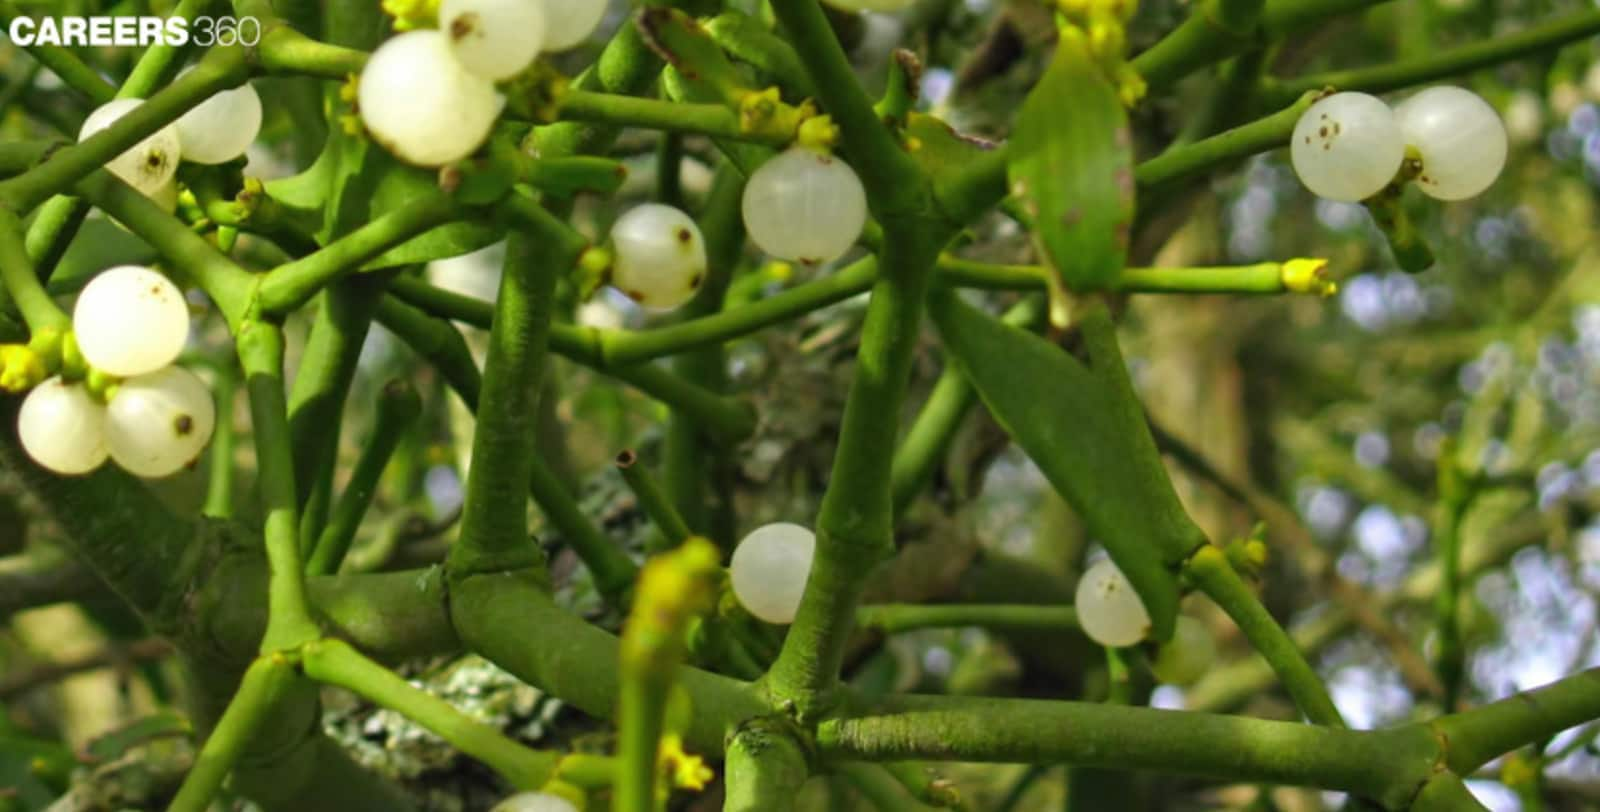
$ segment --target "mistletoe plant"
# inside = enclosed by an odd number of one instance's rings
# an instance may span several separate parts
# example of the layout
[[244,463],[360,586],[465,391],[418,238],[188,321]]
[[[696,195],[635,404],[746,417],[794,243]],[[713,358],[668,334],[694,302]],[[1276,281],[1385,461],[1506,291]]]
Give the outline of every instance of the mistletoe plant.
[[[1177,26],[1129,59],[1132,0],[1018,3],[1054,28],[1026,45],[1048,62],[997,142],[963,135],[919,102],[921,58],[896,51],[875,101],[846,55],[866,12],[899,11],[903,1],[636,2],[590,66],[564,76],[561,51],[586,43],[607,13],[601,0],[234,1],[180,0],[173,15],[231,14],[261,23],[260,42],[207,49],[153,45],[113,81],[74,50],[41,43],[29,48],[91,110],[70,146],[48,139],[0,143],[0,402],[6,424],[0,462],[55,519],[75,553],[183,659],[201,746],[168,808],[200,811],[229,791],[269,809],[406,810],[416,803],[386,778],[360,768],[322,729],[322,686],[340,687],[422,726],[499,775],[511,810],[654,809],[716,782],[728,810],[789,810],[810,775],[847,775],[874,797],[960,807],[958,788],[908,763],[939,760],[1073,766],[1072,790],[1093,785],[1094,768],[1340,790],[1365,809],[1481,809],[1463,782],[1494,758],[1600,716],[1600,671],[1584,672],[1498,702],[1466,708],[1457,606],[1465,565],[1455,534],[1443,533],[1437,659],[1420,670],[1448,696],[1436,718],[1375,730],[1350,730],[1303,650],[1256,596],[1269,551],[1262,538],[1209,539],[1177,496],[1118,340],[1130,295],[1332,294],[1323,259],[1222,267],[1131,267],[1133,245],[1158,234],[1200,181],[1250,156],[1284,147],[1311,193],[1367,205],[1404,267],[1421,270],[1432,256],[1400,195],[1411,185],[1444,202],[1483,192],[1506,163],[1506,133],[1492,107],[1459,87],[1423,90],[1393,109],[1375,96],[1545,51],[1600,31],[1600,12],[1584,11],[1424,58],[1319,75],[1265,76],[1278,44],[1380,0],[1199,0]],[[862,604],[870,577],[901,564],[896,533],[980,402],[1110,555],[1042,604]],[[868,298],[819,511],[805,516],[739,502],[721,472],[766,417],[729,385],[726,344],[863,294]],[[372,324],[382,324],[430,365],[474,416],[460,527],[424,569],[361,570],[349,557],[382,475],[423,407],[411,379],[384,388],[354,464],[341,455],[340,425]],[[1075,700],[922,694],[876,689],[852,679],[864,634],[960,625],[1084,635],[1107,648],[1075,669],[1111,673],[1110,688]],[[617,466],[653,529],[642,550],[626,544],[573,492],[547,437],[553,354],[617,379],[669,409],[660,467],[628,451]],[[536,749],[403,678],[405,664],[465,651],[614,727],[601,748]],[[1179,604],[1197,591],[1221,608],[1269,667],[1305,722],[1144,707],[1140,674],[1187,682],[1210,671],[1214,640]],[[262,181],[241,160],[265,119],[253,78],[292,86],[299,173]],[[102,269],[89,280],[53,279],[92,207],[144,241],[154,261]],[[1175,141],[1149,158],[1146,110],[1225,61],[1222,90]],[[493,302],[432,286],[418,268],[506,239],[503,268]],[[627,197],[621,136],[655,146],[656,195],[594,230],[594,212]],[[989,264],[960,250],[998,216],[1027,230],[1037,265]],[[575,324],[573,307],[607,285],[658,315],[645,330]],[[179,515],[140,480],[180,475],[210,449],[205,515]],[[235,516],[234,382],[247,396],[258,514]],[[908,390],[928,332],[937,336],[947,370],[908,422]],[[224,321],[237,361],[185,354],[193,325]],[[717,166],[702,201],[685,203],[684,152],[704,147]],[[583,565],[555,571],[529,526],[530,496],[560,549]],[[574,580],[591,583],[607,610],[580,616],[569,601]],[[810,278],[774,295],[753,290],[773,272],[798,266]],[[1273,534],[1297,522],[1273,501],[1249,501]],[[1474,474],[1447,468],[1440,479],[1464,506]],[[481,365],[459,324],[488,330]],[[3,98],[51,122],[23,89]],[[914,14],[949,14],[952,4],[928,2]]]

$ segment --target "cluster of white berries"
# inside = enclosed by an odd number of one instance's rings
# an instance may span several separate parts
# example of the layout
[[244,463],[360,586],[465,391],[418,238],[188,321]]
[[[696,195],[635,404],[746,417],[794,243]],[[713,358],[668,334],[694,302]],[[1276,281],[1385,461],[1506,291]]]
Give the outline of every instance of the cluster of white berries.
[[1319,196],[1335,201],[1356,202],[1372,197],[1396,179],[1410,152],[1416,163],[1413,180],[1423,192],[1439,200],[1452,201],[1470,198],[1489,188],[1506,164],[1508,145],[1506,129],[1493,107],[1473,92],[1454,86],[1437,86],[1421,91],[1394,108],[1374,96],[1353,92],[1336,93],[1316,102],[1300,117],[1291,139],[1291,159],[1296,173],[1308,189]]
[[603,19],[607,4],[593,0],[443,0],[439,7],[439,30],[413,30],[393,37],[376,49],[361,74],[356,95],[360,116],[369,134],[398,158],[418,166],[436,167],[465,158],[483,144],[506,102],[494,85],[527,69],[541,51],[564,50],[585,41]]
[[815,550],[815,535],[808,528],[790,523],[773,523],[759,527],[744,537],[735,549],[730,562],[730,578],[734,595],[742,606],[754,616],[769,623],[788,624],[794,621],[810,572]]
[[[175,208],[178,196],[176,174],[180,160],[204,164],[219,164],[234,160],[243,154],[260,133],[263,115],[260,97],[249,84],[220,92],[190,110],[176,121],[162,128],[109,162],[105,167],[116,176],[170,211]],[[143,104],[143,99],[115,99],[96,109],[85,119],[79,134],[80,142],[105,129]]]
[[[865,191],[853,168],[839,158],[808,146],[796,145],[766,162],[751,175],[742,197],[742,216],[747,233],[759,248],[777,258],[812,266],[830,263],[847,253],[862,233],[868,213]],[[612,227],[613,260],[610,284],[643,306],[656,309],[674,308],[689,300],[706,277],[707,261],[704,240],[695,223],[681,210],[655,203],[640,205],[621,216]]]
[[25,451],[41,466],[63,475],[87,474],[109,459],[132,474],[149,478],[167,477],[193,462],[208,443],[216,421],[215,406],[207,385],[186,369],[173,365],[188,339],[189,312],[181,291],[165,277],[149,268],[121,265],[98,274],[81,292],[73,313],[73,330],[79,352],[90,367],[121,379],[104,404],[81,382],[69,382],[57,375],[31,390],[18,413],[18,434]]
[[504,798],[492,808],[490,812],[578,812],[577,807],[564,798],[551,794],[539,792],[522,792]]

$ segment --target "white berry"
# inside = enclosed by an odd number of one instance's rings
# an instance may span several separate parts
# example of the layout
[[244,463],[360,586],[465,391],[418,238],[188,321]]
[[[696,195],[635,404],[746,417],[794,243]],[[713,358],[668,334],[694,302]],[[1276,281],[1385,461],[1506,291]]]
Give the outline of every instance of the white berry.
[[439,28],[449,36],[455,57],[468,71],[491,80],[506,79],[526,69],[537,55],[544,40],[545,21],[543,0],[443,0],[439,7]]
[[170,366],[156,372],[124,380],[116,389],[107,407],[106,420],[106,438],[110,456],[120,467],[140,477],[155,478],[168,476],[194,462],[209,441],[215,425],[216,415],[212,393],[197,376],[180,366]]
[[[176,127],[168,124],[105,164],[105,168],[125,182],[147,196],[158,190],[175,176],[181,154],[180,142]],[[79,137],[80,142],[109,127],[118,120],[144,103],[139,99],[118,99],[106,103],[88,115],[80,129]]]
[[1208,671],[1215,659],[1216,645],[1205,625],[1197,620],[1187,616],[1178,616],[1173,638],[1160,646],[1152,667],[1153,674],[1164,683],[1179,685],[1188,685],[1196,681]]
[[1126,577],[1110,559],[1104,559],[1092,565],[1076,585],[1075,607],[1079,623],[1086,635],[1099,644],[1109,647],[1124,647],[1133,645],[1143,640],[1150,628],[1151,620],[1140,598]]
[[731,583],[736,598],[752,615],[766,622],[777,624],[790,624],[796,615],[811,567],[815,548],[815,537],[810,529],[791,523],[773,523],[758,528],[746,536],[735,549],[730,562]]
[[707,255],[702,235],[694,221],[683,212],[670,206],[651,203],[635,207],[618,218],[610,231],[614,254],[610,284],[644,307],[663,309],[675,307],[689,300],[704,280],[707,268]]
[[73,328],[81,354],[91,366],[118,377],[129,377],[155,371],[173,362],[183,350],[189,335],[189,314],[187,302],[178,287],[161,274],[142,266],[118,266],[102,272],[93,278],[80,293],[73,313]]
[[1357,202],[1373,196],[1394,179],[1404,159],[1405,145],[1395,114],[1381,99],[1362,93],[1346,92],[1332,95],[1315,103],[1301,116],[1292,135],[1291,156],[1293,166],[1302,183],[1313,193],[1326,199],[1343,202]]
[[81,384],[67,384],[59,377],[52,377],[38,385],[28,394],[19,411],[17,421],[18,436],[25,451],[39,465],[55,473],[66,475],[86,474],[98,468],[108,457],[105,427],[106,408],[93,399]]
[[1505,127],[1493,107],[1475,93],[1458,87],[1435,86],[1412,96],[1394,110],[1407,145],[1416,149],[1421,159],[1421,170],[1415,180],[1422,192],[1440,200],[1453,201],[1476,196],[1492,185],[1505,165],[1508,151],[1508,138]]
[[854,170],[840,159],[797,145],[764,163],[748,180],[742,199],[743,220],[750,238],[765,252],[779,258],[815,266],[838,259],[855,244],[867,219],[867,205],[864,189]]
[[491,81],[468,71],[455,59],[448,36],[436,30],[415,30],[391,38],[374,51],[360,77],[357,102],[362,120],[372,138],[405,162],[425,167],[434,167],[465,158],[478,148],[487,137],[505,102]]
[[538,792],[523,792],[507,797],[493,807],[489,812],[578,812],[577,808],[569,801],[559,796]]
[[252,86],[247,83],[237,88],[221,91],[184,114],[175,124],[180,141],[183,160],[204,164],[221,164],[242,156],[258,136],[262,125],[263,113],[260,97]]
[[607,8],[607,0],[543,0],[545,25],[543,49],[549,51],[565,50],[581,44],[591,36],[604,18]]

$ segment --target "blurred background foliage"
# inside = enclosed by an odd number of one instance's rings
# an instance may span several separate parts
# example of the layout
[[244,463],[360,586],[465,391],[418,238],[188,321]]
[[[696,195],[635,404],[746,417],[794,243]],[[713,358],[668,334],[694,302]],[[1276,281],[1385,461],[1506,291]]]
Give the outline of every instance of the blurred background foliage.
[[[1463,522],[1470,580],[1460,609],[1470,651],[1467,704],[1481,703],[1600,663],[1600,442],[1600,248],[1594,241],[1600,156],[1600,43],[1591,40],[1461,78],[1501,110],[1514,144],[1506,174],[1485,196],[1449,206],[1408,198],[1440,262],[1422,275],[1400,273],[1363,208],[1315,199],[1299,185],[1281,152],[1259,156],[1143,205],[1134,263],[1180,266],[1326,256],[1342,289],[1334,298],[1136,297],[1127,303],[1122,339],[1188,506],[1214,539],[1241,538],[1264,519],[1272,555],[1263,579],[1267,603],[1309,649],[1352,725],[1379,726],[1438,713],[1430,541],[1441,520],[1436,471],[1447,453],[1486,482]],[[55,528],[0,478],[0,810],[140,808],[169,791],[193,752],[181,709],[182,681],[167,652],[55,543]],[[901,556],[873,588],[876,599],[1063,602],[1092,547],[1072,514],[989,418],[974,412],[927,492],[901,525]],[[728,345],[730,387],[758,407],[758,434],[717,461],[735,534],[765,522],[813,517],[825,481],[865,302],[858,298]],[[892,46],[923,55],[922,107],[972,136],[1003,138],[1015,107],[1042,69],[1053,29],[1043,8],[1022,0],[924,0],[902,15],[838,19],[870,87],[879,85]],[[383,383],[404,376],[426,394],[427,410],[391,465],[345,571],[397,568],[439,561],[458,517],[471,417],[429,367],[375,326],[343,424],[343,454],[353,462]],[[968,628],[864,640],[852,657],[852,679],[862,687],[1097,699],[1106,692],[1104,657],[1076,635],[996,635]],[[652,532],[610,461],[623,448],[658,460],[666,409],[614,380],[560,361],[547,398],[542,449],[610,535],[639,552]],[[1263,56],[1268,75],[1289,76],[1431,54],[1589,7],[1547,0],[1403,0],[1293,38]],[[364,762],[404,780],[434,810],[483,809],[500,793],[493,776],[402,719],[329,691],[324,724]],[[597,725],[475,658],[412,664],[414,679],[524,740],[603,750]],[[1600,809],[1600,759],[1592,725],[1494,763],[1471,786],[1496,811]],[[1223,650],[1215,670],[1192,687],[1144,685],[1150,703],[1293,718],[1293,709],[1220,611],[1190,598]],[[1135,118],[1142,154],[1247,117],[1255,99],[1221,80],[1226,68],[1193,77],[1142,105]],[[15,47],[0,43],[0,138],[74,135],[87,105]],[[1117,775],[1112,783],[1129,809],[1333,809],[1339,799],[1314,792]],[[269,116],[248,173],[273,178],[304,168],[322,137],[317,97],[304,80],[258,81]],[[972,809],[1063,809],[1068,781],[1062,768],[941,766]],[[630,131],[616,146],[632,175],[615,200],[583,200],[575,222],[598,235],[618,210],[656,194],[657,135]],[[108,264],[152,260],[150,248],[105,219],[88,222],[55,280],[61,291]],[[915,808],[902,791],[847,772],[808,784],[809,809]],[[500,247],[406,271],[474,296],[493,297]],[[608,625],[585,572],[533,510],[534,531],[552,552],[563,599]],[[999,213],[971,229],[963,254],[996,261],[1030,261],[1027,236]],[[730,305],[770,295],[817,273],[763,263],[752,249],[730,292]],[[607,293],[581,304],[568,292],[567,315],[578,323],[638,327],[651,319]],[[1186,3],[1146,0],[1130,35],[1136,49],[1155,41],[1189,13]],[[207,320],[191,353],[226,390],[226,331],[198,299]],[[689,208],[705,193],[716,156],[710,143],[687,139],[681,174]],[[69,0],[37,6],[41,14],[164,13],[169,2]],[[200,510],[208,469],[158,484],[175,507]],[[931,334],[914,375],[912,404],[919,403],[941,371]],[[250,520],[252,457],[239,442],[237,493],[243,519]],[[83,54],[109,75],[121,75],[134,54],[108,49]],[[239,252],[259,266],[275,263],[276,248],[245,238]],[[559,57],[568,72],[592,60],[594,47]],[[237,431],[249,431],[242,399],[230,409]],[[624,23],[625,4],[615,0],[606,32]],[[1097,777],[1074,772],[1074,788],[1093,788]],[[689,806],[715,809],[715,792]]]

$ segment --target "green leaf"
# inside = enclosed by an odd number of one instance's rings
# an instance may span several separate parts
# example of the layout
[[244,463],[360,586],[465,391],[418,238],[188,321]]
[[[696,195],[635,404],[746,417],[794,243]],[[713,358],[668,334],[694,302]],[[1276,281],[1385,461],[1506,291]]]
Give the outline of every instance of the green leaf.
[[1115,87],[1091,55],[1081,32],[1065,28],[1051,64],[1018,111],[1009,146],[1008,178],[1011,192],[1035,221],[1035,245],[1044,263],[1054,268],[1066,289],[1079,291],[1105,289],[1113,284],[1125,263],[1135,206],[1135,181],[1127,115]]
[[1094,538],[1101,542],[1138,591],[1152,619],[1154,638],[1169,639],[1179,603],[1176,571],[1206,539],[1184,510],[1167,475],[1116,344],[1113,325],[1103,305],[1095,304],[1080,315],[1088,364],[1045,339],[980,312],[958,300],[954,292],[942,288],[930,295],[930,310],[948,353],[958,362],[993,416],[1039,467],[1053,487],[1079,512]]
[[[319,244],[324,245],[419,197],[438,193],[437,174],[405,165],[364,136],[349,134],[337,129],[330,134],[322,152],[312,166],[298,175],[265,183],[266,193],[286,208],[306,228],[313,231]],[[399,245],[362,267],[367,270],[417,263],[465,254],[488,245],[497,238],[491,226],[470,222],[457,222],[436,228]],[[328,103],[339,105],[336,97]]]

